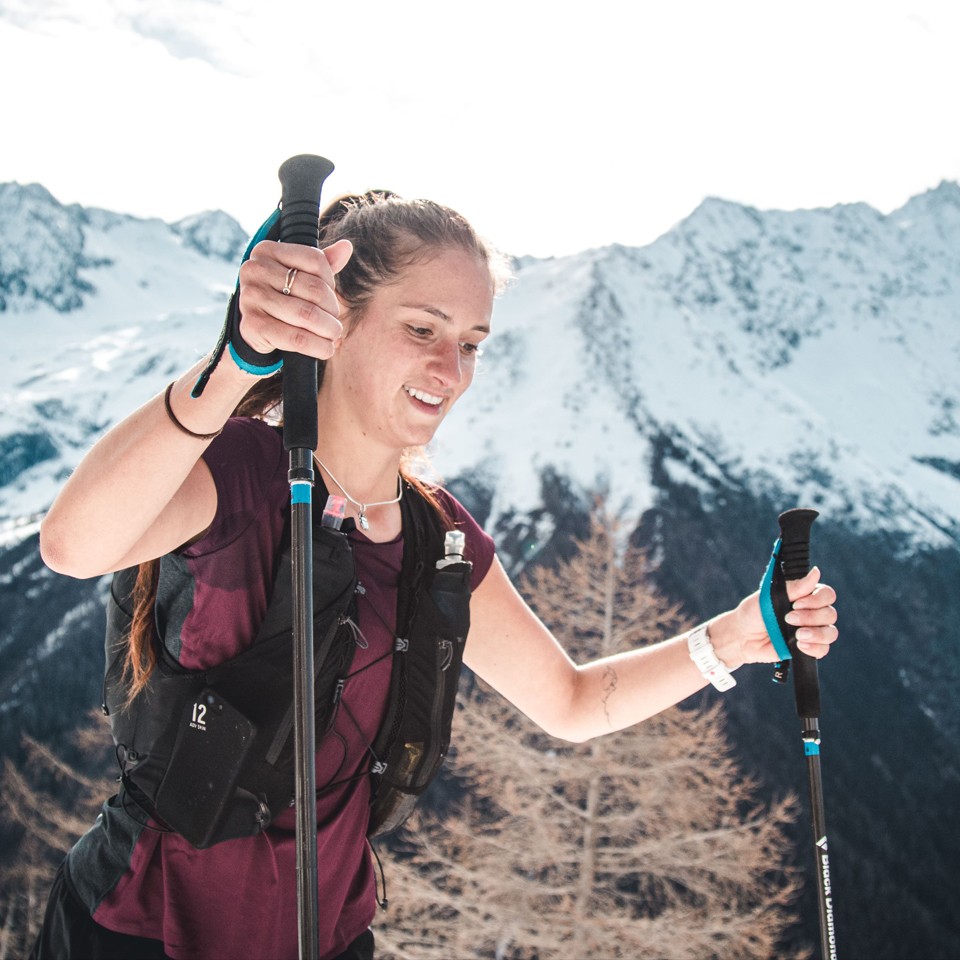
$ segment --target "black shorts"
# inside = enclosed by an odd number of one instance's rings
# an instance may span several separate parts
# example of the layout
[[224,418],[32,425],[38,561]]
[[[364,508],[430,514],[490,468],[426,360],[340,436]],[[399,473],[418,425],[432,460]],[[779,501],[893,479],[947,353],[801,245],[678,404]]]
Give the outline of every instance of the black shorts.
[[[66,875],[65,868],[61,863],[53,882],[41,931],[27,960],[168,960],[161,941],[117,933],[103,927],[94,921],[71,887]],[[374,936],[371,930],[367,930],[352,942],[335,960],[374,960]]]

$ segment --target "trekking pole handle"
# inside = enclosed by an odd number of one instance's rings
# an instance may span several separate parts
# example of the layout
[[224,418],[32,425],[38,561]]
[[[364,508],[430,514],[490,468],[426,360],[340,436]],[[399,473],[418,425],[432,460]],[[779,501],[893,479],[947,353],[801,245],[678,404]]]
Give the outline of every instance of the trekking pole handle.
[[781,560],[785,579],[800,579],[808,573],[811,567],[810,560],[810,535],[813,522],[819,515],[817,511],[805,508],[796,508],[784,512],[778,517],[781,534]]
[[[320,156],[301,154],[288,159],[279,168],[278,175],[282,188],[280,230],[280,241],[319,248],[318,227],[321,189],[325,180],[335,170],[332,162]],[[285,350],[283,357],[284,448],[288,451],[297,448],[315,450],[318,440],[318,428],[316,398],[317,392],[317,359]]]
[[[811,568],[810,559],[810,534],[813,523],[819,514],[814,509],[796,508],[784,512],[778,517],[781,534],[781,546],[780,559],[784,576],[788,580],[797,580],[805,576]],[[786,639],[792,655],[793,663],[794,689],[798,716],[817,720],[820,716],[820,696],[817,660],[799,650],[796,645],[796,629],[791,629]]]

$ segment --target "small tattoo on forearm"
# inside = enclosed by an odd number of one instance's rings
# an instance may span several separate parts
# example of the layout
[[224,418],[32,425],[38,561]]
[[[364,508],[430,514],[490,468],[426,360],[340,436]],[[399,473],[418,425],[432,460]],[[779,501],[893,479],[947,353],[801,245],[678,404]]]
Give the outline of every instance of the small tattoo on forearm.
[[618,679],[616,672],[612,667],[608,666],[604,668],[602,675],[603,685],[603,693],[602,702],[607,721],[609,726],[613,726],[608,707],[609,701],[617,687]]

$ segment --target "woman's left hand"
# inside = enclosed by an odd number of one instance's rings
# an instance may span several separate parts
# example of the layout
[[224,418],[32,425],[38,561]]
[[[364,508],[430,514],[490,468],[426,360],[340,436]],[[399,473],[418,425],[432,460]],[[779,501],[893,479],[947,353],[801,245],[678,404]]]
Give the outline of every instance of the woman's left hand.
[[[821,571],[814,566],[803,579],[786,581],[787,594],[793,605],[792,609],[786,616],[787,622],[797,627],[797,646],[800,651],[818,659],[827,655],[838,636],[836,604],[837,595],[833,588],[820,582]],[[754,593],[743,600],[733,612],[732,625],[739,636],[741,662],[773,663],[781,660],[769,638],[760,610],[758,593]]]

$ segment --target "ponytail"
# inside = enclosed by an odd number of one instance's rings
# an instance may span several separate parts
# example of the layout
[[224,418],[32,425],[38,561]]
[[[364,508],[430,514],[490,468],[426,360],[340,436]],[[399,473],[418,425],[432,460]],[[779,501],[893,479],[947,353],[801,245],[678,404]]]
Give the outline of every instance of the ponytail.
[[146,686],[157,661],[157,652],[154,646],[154,609],[158,586],[160,562],[158,558],[140,564],[132,593],[133,612],[128,643],[123,664],[122,679],[129,689],[124,704],[128,706]]

